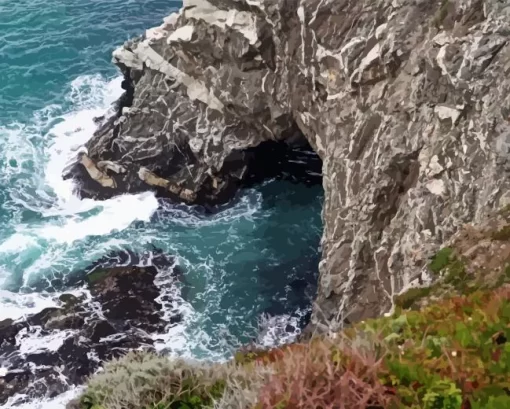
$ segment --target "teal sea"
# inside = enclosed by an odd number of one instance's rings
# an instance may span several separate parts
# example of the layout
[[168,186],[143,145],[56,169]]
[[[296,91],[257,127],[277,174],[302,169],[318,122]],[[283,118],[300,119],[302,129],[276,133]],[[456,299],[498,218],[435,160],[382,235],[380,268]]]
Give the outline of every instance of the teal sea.
[[283,181],[268,181],[258,187],[242,191],[238,197],[214,215],[204,215],[200,209],[160,202],[150,193],[119,197],[102,202],[79,199],[72,194],[72,182],[62,180],[61,174],[95,129],[93,118],[105,113],[121,92],[119,73],[111,63],[111,52],[124,41],[159,23],[163,17],[178,9],[180,2],[165,0],[85,0],[79,1],[45,0],[0,0],[0,319],[20,317],[52,304],[54,297],[64,291],[80,291],[65,286],[66,279],[109,252],[125,249],[141,252],[154,246],[175,257],[185,274],[186,296],[176,288],[160,283],[172,300],[165,307],[179,310],[183,315],[183,323],[158,340],[160,349],[176,355],[217,359],[228,357],[234,347],[256,338],[263,343],[279,343],[286,326],[295,325],[298,316],[305,314],[309,301],[296,293],[292,283],[312,282],[316,279],[321,227],[322,188]]

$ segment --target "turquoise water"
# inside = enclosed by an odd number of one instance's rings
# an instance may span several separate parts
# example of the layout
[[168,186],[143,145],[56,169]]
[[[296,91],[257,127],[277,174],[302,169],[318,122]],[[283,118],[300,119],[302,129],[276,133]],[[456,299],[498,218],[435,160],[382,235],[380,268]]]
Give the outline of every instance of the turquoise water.
[[[270,181],[257,188],[243,191],[237,199],[213,216],[205,216],[198,209],[158,202],[151,193],[116,198],[103,202],[80,200],[73,196],[71,182],[61,180],[61,172],[94,130],[93,118],[105,112],[120,94],[120,79],[114,66],[110,64],[111,51],[126,39],[160,23],[162,18],[178,7],[179,3],[166,0],[129,1],[111,0],[107,1],[85,0],[78,2],[19,0],[0,1],[0,318],[17,317],[46,305],[52,293],[66,290],[64,280],[108,252],[127,248],[140,252],[153,245],[176,257],[184,271],[187,284],[182,298],[167,308],[178,308],[184,315],[183,324],[159,339],[161,348],[177,354],[199,357],[225,357],[237,345],[257,335],[256,325],[262,320],[270,327],[295,321],[296,313],[307,306],[301,283],[315,281],[321,225],[320,216],[322,190],[320,186],[309,187],[282,181]],[[263,319],[265,312],[278,318]],[[174,287],[166,289],[175,298]],[[168,285],[161,276],[161,286]]]

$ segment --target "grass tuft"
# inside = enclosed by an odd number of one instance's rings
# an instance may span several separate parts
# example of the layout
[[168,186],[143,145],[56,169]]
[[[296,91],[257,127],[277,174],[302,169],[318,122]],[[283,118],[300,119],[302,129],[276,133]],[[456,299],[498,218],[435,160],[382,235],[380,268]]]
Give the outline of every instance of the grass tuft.
[[438,274],[446,267],[447,267],[453,254],[453,248],[447,247],[440,250],[432,259],[429,265],[430,270],[434,273]]
[[408,290],[402,294],[398,295],[395,299],[395,305],[403,309],[408,309],[414,306],[417,301],[430,295],[432,291],[433,287],[421,287],[417,288],[412,288]]

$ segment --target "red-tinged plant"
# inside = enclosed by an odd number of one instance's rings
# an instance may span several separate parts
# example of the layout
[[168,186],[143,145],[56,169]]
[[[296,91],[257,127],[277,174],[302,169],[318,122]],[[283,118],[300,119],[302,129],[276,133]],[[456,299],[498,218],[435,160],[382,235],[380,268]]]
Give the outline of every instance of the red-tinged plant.
[[259,354],[253,361],[260,364],[268,364],[277,362],[283,359],[287,355],[291,354],[295,352],[300,352],[306,350],[309,346],[302,344],[291,344],[276,348],[270,349],[264,352]]
[[466,399],[462,402],[461,409],[471,409],[471,404],[469,400]]
[[[248,364],[255,364],[264,365],[273,363],[279,361],[288,354],[295,350],[298,350],[309,347],[302,344],[290,344],[275,348],[267,349],[262,349],[255,346],[246,347],[236,352],[235,357],[235,361],[239,364],[247,365]],[[316,342],[313,339],[310,343]]]
[[382,363],[382,359],[367,351],[354,349],[343,346],[340,351],[331,341],[326,340],[306,347],[296,348],[287,351],[287,355],[274,363],[274,374],[260,392],[258,409],[311,409],[315,408],[328,409],[346,409],[387,408],[391,402],[396,400],[395,389],[383,386],[379,380]]

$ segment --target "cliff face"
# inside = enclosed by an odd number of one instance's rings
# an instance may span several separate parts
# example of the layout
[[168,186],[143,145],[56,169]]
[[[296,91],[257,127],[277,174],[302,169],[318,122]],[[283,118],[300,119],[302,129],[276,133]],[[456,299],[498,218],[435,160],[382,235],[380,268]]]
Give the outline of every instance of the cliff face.
[[124,71],[126,94],[119,103],[119,115],[104,123],[88,144],[88,155],[82,155],[82,194],[103,197],[146,189],[149,185],[189,202],[216,198],[231,192],[247,172],[246,150],[268,140],[294,140],[297,127],[323,160],[323,184],[325,190],[323,252],[318,296],[312,319],[317,326],[327,322],[332,327],[387,311],[392,307],[394,295],[427,278],[426,260],[465,223],[479,221],[493,209],[509,203],[510,141],[510,44],[510,7],[497,0],[445,0],[441,3],[424,0],[185,0],[182,11],[165,19],[164,25],[147,31],[144,38],[128,42],[114,53],[114,61]]

